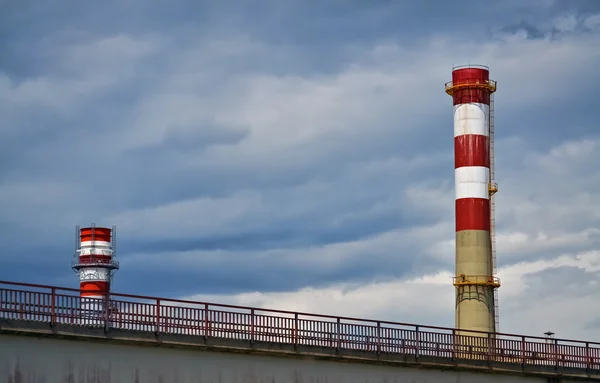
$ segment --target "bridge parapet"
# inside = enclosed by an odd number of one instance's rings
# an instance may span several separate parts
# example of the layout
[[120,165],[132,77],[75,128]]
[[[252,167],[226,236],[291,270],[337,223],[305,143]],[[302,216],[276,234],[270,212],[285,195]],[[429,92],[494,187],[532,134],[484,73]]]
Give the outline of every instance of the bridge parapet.
[[315,348],[330,350],[335,353],[352,352],[371,354],[375,360],[381,355],[395,355],[416,361],[432,359],[445,360],[450,364],[459,360],[463,364],[498,366],[508,370],[521,371],[538,367],[562,375],[571,370],[575,375],[600,376],[600,343],[561,339],[553,339],[549,344],[546,338],[502,333],[484,333],[473,336],[460,335],[458,330],[448,328],[278,310],[113,293],[106,297],[103,302],[105,309],[102,313],[87,313],[81,306],[79,290],[49,286],[0,281],[0,319],[43,323],[53,326],[66,326],[90,330],[90,323],[97,323],[96,327],[103,331],[130,331],[196,338],[205,343],[208,338],[234,341],[250,344],[276,344],[296,350]]

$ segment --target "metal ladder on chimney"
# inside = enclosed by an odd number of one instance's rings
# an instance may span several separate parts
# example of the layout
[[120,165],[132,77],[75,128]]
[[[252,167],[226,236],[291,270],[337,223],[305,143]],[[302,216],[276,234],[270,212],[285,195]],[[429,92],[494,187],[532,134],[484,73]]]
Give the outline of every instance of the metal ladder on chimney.
[[[495,182],[494,157],[494,95],[492,92],[490,95],[489,122],[489,143],[490,165],[490,185],[489,189],[490,207],[490,238],[492,271],[492,275],[496,277],[497,271],[496,249],[495,236],[495,194],[497,191],[497,186]],[[498,289],[494,288],[494,310],[495,332],[499,332],[499,314],[498,293]]]

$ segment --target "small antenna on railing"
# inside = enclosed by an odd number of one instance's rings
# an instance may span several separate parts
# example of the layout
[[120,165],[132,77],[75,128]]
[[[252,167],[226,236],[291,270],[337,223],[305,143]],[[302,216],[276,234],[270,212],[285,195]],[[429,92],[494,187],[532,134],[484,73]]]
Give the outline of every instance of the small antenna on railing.
[[113,252],[113,257],[116,257],[116,225],[113,225],[112,227],[111,240],[111,244]]

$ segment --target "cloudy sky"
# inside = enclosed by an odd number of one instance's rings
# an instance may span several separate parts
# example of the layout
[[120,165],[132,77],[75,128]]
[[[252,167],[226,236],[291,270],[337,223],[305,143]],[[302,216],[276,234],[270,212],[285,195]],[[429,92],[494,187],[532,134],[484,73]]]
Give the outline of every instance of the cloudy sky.
[[550,329],[559,336],[600,341],[600,135],[599,124],[600,2],[592,0],[433,1],[286,0],[282,1],[113,0],[96,3],[51,0],[0,1],[0,279],[77,287],[77,276],[69,269],[75,243],[75,225],[116,225],[121,268],[115,276],[114,291],[179,297],[446,326],[453,326],[454,292],[451,282],[454,258],[454,181],[452,101],[443,91],[454,64],[488,64],[498,85],[496,100],[497,255],[500,279],[500,331],[540,335]]

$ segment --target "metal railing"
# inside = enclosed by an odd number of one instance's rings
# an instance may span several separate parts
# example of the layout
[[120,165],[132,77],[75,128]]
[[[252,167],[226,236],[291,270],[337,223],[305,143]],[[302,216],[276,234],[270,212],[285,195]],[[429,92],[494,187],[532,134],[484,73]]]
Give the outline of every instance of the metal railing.
[[465,89],[483,89],[487,90],[492,93],[496,91],[497,87],[497,82],[494,80],[467,79],[466,79],[462,79],[457,82],[450,81],[445,83],[445,90],[447,94],[452,95],[458,90]]
[[457,65],[452,67],[453,72],[454,71],[460,69],[472,68],[473,69],[482,69],[490,71],[489,70],[489,66],[480,64],[465,64],[463,65]]
[[404,354],[416,357],[427,356],[466,360],[473,359],[501,363],[516,363],[524,367],[528,365],[584,369],[588,371],[600,369],[600,343],[500,333],[485,333],[470,331],[464,336],[465,331],[449,328],[276,310],[201,302],[112,293],[109,300],[98,306],[106,308],[101,312],[91,313],[84,310],[78,289],[72,289],[12,282],[0,281],[0,318],[82,326],[99,325],[111,328],[206,337],[215,337],[257,342],[273,342],[303,346],[314,346],[382,353]]
[[499,278],[492,275],[470,275],[460,274],[462,275],[452,277],[454,286],[490,286],[494,288],[498,288],[501,284]]

